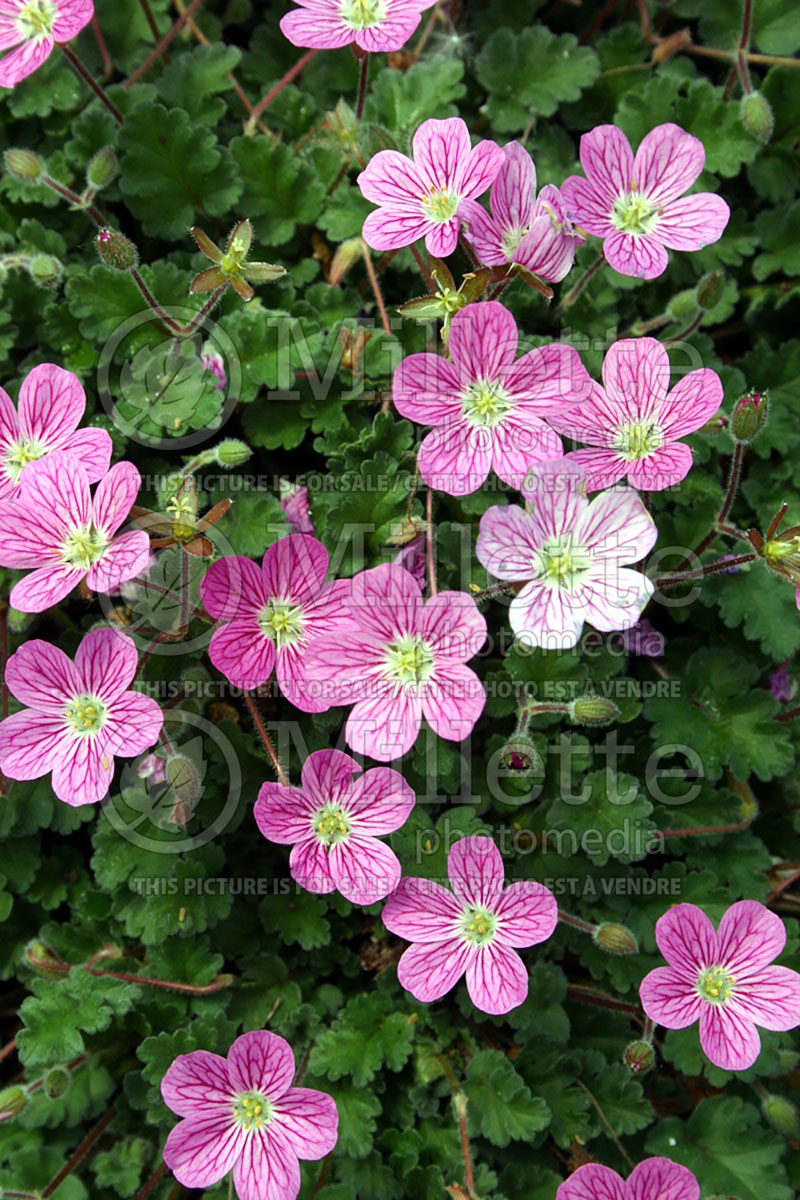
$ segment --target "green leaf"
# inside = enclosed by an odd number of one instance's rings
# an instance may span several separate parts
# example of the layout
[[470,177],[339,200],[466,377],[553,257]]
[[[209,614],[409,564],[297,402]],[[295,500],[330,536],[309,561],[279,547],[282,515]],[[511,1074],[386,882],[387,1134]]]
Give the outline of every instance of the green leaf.
[[355,1086],[361,1088],[371,1082],[377,1072],[384,1064],[392,1071],[399,1071],[411,1056],[414,1028],[405,1013],[392,1011],[394,1006],[388,997],[374,993],[358,996],[349,1002],[332,1026],[320,1035],[311,1053],[309,1064],[311,1071],[335,1080],[347,1075],[351,1076]]
[[330,924],[326,918],[327,906],[326,901],[298,888],[296,894],[269,896],[260,904],[259,911],[263,927],[267,933],[278,934],[286,945],[298,944],[307,950],[315,949],[329,944],[331,939]]
[[463,1089],[468,1101],[467,1114],[467,1127],[471,1135],[482,1135],[499,1147],[506,1147],[511,1140],[529,1140],[538,1132],[547,1128],[550,1121],[550,1111],[546,1103],[538,1096],[534,1096],[505,1054],[495,1050],[479,1051],[470,1061]]
[[66,1063],[80,1055],[85,1047],[82,1033],[96,1033],[106,1030],[115,1016],[123,1015],[132,1008],[141,992],[136,985],[111,978],[93,976],[79,967],[74,967],[63,980],[33,979],[31,986],[33,994],[24,1001],[20,1009],[20,1016],[26,1026],[17,1034],[17,1046],[21,1060],[27,1067],[46,1066]]
[[762,280],[778,270],[789,276],[800,275],[800,199],[792,204],[761,212],[756,218],[756,225],[759,232],[762,252],[756,256],[753,266],[753,273],[756,279]]
[[183,108],[192,120],[198,124],[215,125],[227,109],[222,94],[234,88],[234,81],[230,75],[241,61],[241,53],[236,47],[213,43],[194,47],[191,51],[175,58],[160,76],[157,85],[160,97],[168,106]]
[[466,89],[463,82],[464,64],[455,57],[434,56],[412,65],[407,71],[384,67],[371,81],[366,110],[366,119],[387,126],[401,142],[409,138],[424,120],[432,118],[446,118],[456,115],[457,111],[452,102],[464,96]]
[[518,33],[508,28],[497,29],[483,47],[475,63],[476,75],[490,94],[486,109],[497,131],[511,132],[525,128],[533,116],[551,116],[562,101],[576,100],[584,89],[594,82],[600,72],[600,61],[592,48],[580,45],[573,34],[554,35],[545,25],[538,25]]
[[548,808],[547,819],[555,828],[573,831],[575,843],[594,862],[601,866],[612,856],[623,863],[647,856],[646,838],[641,836],[643,830],[656,828],[648,819],[653,809],[652,804],[640,790],[639,780],[627,774],[615,774],[610,767],[602,771],[591,772],[578,786],[578,792],[569,800],[559,798]]
[[288,146],[281,143],[271,144],[266,137],[251,138],[240,136],[230,143],[231,154],[239,170],[242,183],[241,206],[253,222],[257,241],[264,246],[280,246],[292,237],[298,224],[311,224],[321,211],[326,189],[316,177],[313,169]]

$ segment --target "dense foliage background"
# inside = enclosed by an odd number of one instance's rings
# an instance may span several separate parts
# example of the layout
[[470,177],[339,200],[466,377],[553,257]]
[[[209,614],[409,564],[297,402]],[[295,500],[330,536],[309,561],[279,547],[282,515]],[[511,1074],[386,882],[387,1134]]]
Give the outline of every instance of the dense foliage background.
[[[709,1066],[694,1028],[657,1038],[658,1066],[639,1080],[621,1058],[643,1027],[637,985],[661,960],[652,937],[656,919],[676,901],[699,903],[715,921],[735,899],[758,898],[784,916],[796,956],[798,895],[789,888],[800,807],[790,700],[773,696],[769,676],[785,664],[793,692],[800,627],[793,587],[757,563],[646,610],[665,643],[660,657],[627,653],[620,638],[591,639],[577,652],[524,654],[512,648],[504,603],[486,603],[492,641],[476,663],[490,697],[472,738],[461,746],[423,735],[401,766],[420,799],[407,827],[390,838],[407,874],[443,877],[449,836],[489,832],[505,854],[507,877],[547,881],[566,911],[590,923],[619,922],[635,934],[639,952],[615,956],[564,924],[545,946],[526,952],[532,978],[528,1001],[504,1019],[478,1013],[461,985],[436,1006],[414,1004],[395,979],[402,943],[382,929],[379,911],[299,891],[288,877],[287,852],[258,836],[251,810],[260,783],[274,775],[244,705],[204,657],[211,624],[198,612],[183,634],[181,612],[156,592],[88,605],[78,594],[38,619],[6,613],[9,651],[33,635],[74,651],[83,632],[107,618],[164,634],[140,675],[168,711],[168,731],[197,770],[160,791],[127,766],[105,806],[71,809],[55,800],[49,782],[7,785],[0,807],[2,944],[4,1083],[36,1084],[19,1114],[0,1123],[0,1186],[43,1190],[98,1120],[114,1107],[91,1156],[56,1189],[59,1200],[134,1196],[156,1170],[172,1118],[157,1087],[172,1058],[199,1046],[224,1053],[239,1031],[268,1027],[291,1041],[307,1085],[331,1092],[341,1112],[340,1141],[329,1162],[304,1164],[302,1200],[436,1200],[465,1177],[453,1092],[466,1095],[477,1195],[495,1200],[550,1200],[570,1168],[592,1158],[626,1172],[626,1161],[663,1153],[693,1169],[706,1196],[790,1200],[800,1182],[797,1116],[776,1130],[760,1107],[765,1091],[791,1099],[800,1084],[795,1036],[765,1033],[759,1062],[739,1075]],[[755,0],[751,80],[774,110],[774,128],[765,142],[744,126],[730,55],[740,40],[742,6],[725,0],[600,4],[507,0],[454,4],[402,53],[373,59],[362,130],[353,121],[359,67],[350,51],[319,52],[251,125],[247,112],[300,56],[277,29],[285,5],[207,0],[153,65],[127,85],[156,42],[139,3],[97,0],[96,10],[113,69],[107,92],[126,117],[121,130],[59,55],[0,100],[3,146],[35,149],[53,179],[80,192],[95,152],[112,145],[120,171],[94,202],[139,249],[142,275],[159,304],[189,316],[204,304],[187,287],[207,264],[187,232],[196,223],[220,243],[238,218],[254,223],[253,258],[284,265],[288,274],[245,304],[230,290],[203,335],[177,350],[129,277],[99,262],[92,222],[47,186],[0,179],[0,371],[11,394],[32,365],[52,360],[81,376],[94,416],[146,479],[140,503],[162,513],[171,494],[167,476],[225,436],[244,439],[254,455],[228,473],[212,462],[197,471],[201,512],[227,497],[235,503],[209,534],[217,552],[257,556],[288,528],[279,500],[279,477],[310,484],[311,517],[340,575],[389,559],[423,525],[425,489],[408,502],[419,430],[388,407],[391,372],[402,354],[436,345],[436,329],[396,315],[399,306],[426,290],[409,250],[375,262],[394,332],[383,332],[361,256],[334,287],[326,280],[338,245],[359,235],[369,206],[354,183],[360,160],[392,142],[402,149],[425,118],[462,115],[474,136],[525,140],[543,184],[576,172],[579,135],[602,121],[616,122],[635,144],[655,125],[672,120],[704,141],[707,162],[699,186],[722,193],[733,212],[721,241],[696,254],[672,254],[668,272],[650,284],[600,270],[568,309],[558,305],[597,253],[589,243],[551,304],[518,281],[503,294],[531,344],[568,339],[596,378],[608,342],[633,330],[675,340],[674,363],[714,367],[724,381],[726,412],[747,389],[770,390],[770,419],[749,450],[731,522],[764,530],[784,501],[789,525],[800,523],[800,339],[800,70],[762,60],[800,49],[800,21],[793,0]],[[652,496],[660,549],[698,544],[722,502],[733,443],[725,429],[692,436],[696,466],[680,487]],[[496,484],[462,500],[434,498],[439,586],[466,589],[488,582],[472,553],[479,515],[509,490]],[[577,727],[556,712],[532,720],[545,773],[515,771],[503,757],[524,688],[529,697],[571,700],[591,688],[614,699],[621,716],[610,728]],[[293,780],[307,752],[337,742],[344,710],[308,717],[274,694],[258,703]],[[178,546],[161,551],[152,579],[195,607],[204,562]],[[231,404],[200,362],[206,337],[224,348]],[[39,287],[18,256],[55,256],[61,277]],[[89,27],[75,44],[90,72],[102,80],[104,61]],[[712,270],[725,281],[712,307],[699,310],[694,288]],[[602,833],[584,844],[539,840],[543,830]],[[161,35],[184,6],[151,0]],[[449,262],[457,283],[471,265],[460,249]],[[184,993],[119,975],[191,984]],[[167,1175],[151,1195],[181,1194]],[[707,556],[735,548],[720,537]],[[588,780],[592,801],[574,803]],[[654,24],[644,37],[640,7]]]

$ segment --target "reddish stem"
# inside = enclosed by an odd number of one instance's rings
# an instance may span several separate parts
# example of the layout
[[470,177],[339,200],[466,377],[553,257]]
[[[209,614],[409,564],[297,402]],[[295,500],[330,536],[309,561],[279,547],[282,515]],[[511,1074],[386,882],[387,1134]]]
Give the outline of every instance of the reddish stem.
[[255,105],[249,119],[248,125],[254,124],[279,93],[305,68],[318,52],[315,48],[307,51],[268,93]]
[[[232,976],[224,974],[219,976],[210,984],[203,986],[174,981],[170,981],[128,973],[101,970],[85,966],[84,969],[91,975],[97,977],[108,977],[128,982],[156,987],[191,995],[203,995],[212,994],[231,984]],[[26,961],[32,965],[45,968],[49,971],[54,971],[67,974],[73,969],[73,964],[39,960],[29,954]]]
[[172,42],[186,23],[194,14],[204,0],[192,0],[191,4],[179,17],[165,36],[161,39],[152,52],[147,58],[126,81],[124,85],[125,90],[129,90],[150,68],[162,55],[164,51]]
[[80,1163],[116,1115],[116,1109],[113,1105],[90,1131],[58,1174],[46,1187],[41,1194],[42,1200],[47,1200]]
[[251,715],[280,782],[285,787],[289,787],[289,780],[266,729],[250,692],[245,689],[244,696]]

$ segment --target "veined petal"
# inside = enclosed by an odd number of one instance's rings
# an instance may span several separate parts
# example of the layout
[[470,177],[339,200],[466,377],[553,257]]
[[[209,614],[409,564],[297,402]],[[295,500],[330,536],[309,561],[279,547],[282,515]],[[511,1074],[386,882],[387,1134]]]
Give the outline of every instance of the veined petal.
[[515,950],[500,943],[495,939],[491,944],[475,947],[468,962],[466,973],[466,984],[470,998],[475,1006],[484,1012],[495,1015],[505,1014],[523,1003],[528,993],[528,973],[522,960]]
[[643,139],[636,153],[633,169],[632,178],[638,190],[656,205],[666,206],[689,189],[700,174],[705,162],[705,151],[702,142],[673,123],[665,123],[651,130]]
[[287,1092],[291,1085],[295,1072],[295,1061],[291,1048],[286,1040],[265,1030],[258,1030],[241,1035],[232,1043],[227,1057],[229,1076],[233,1089],[243,1092],[252,1091],[258,1092],[271,1100],[277,1100]]
[[398,964],[398,980],[402,987],[423,1003],[431,1003],[438,1000],[452,989],[467,969],[472,949],[462,937],[436,943],[415,943],[405,950]]

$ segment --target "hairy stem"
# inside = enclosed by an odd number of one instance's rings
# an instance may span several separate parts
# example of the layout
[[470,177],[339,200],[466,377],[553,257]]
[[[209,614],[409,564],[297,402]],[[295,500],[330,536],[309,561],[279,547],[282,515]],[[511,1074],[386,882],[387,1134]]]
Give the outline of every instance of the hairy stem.
[[76,72],[111,114],[115,120],[120,126],[124,125],[124,116],[105,93],[101,86],[96,81],[67,43],[58,43],[61,50]]

